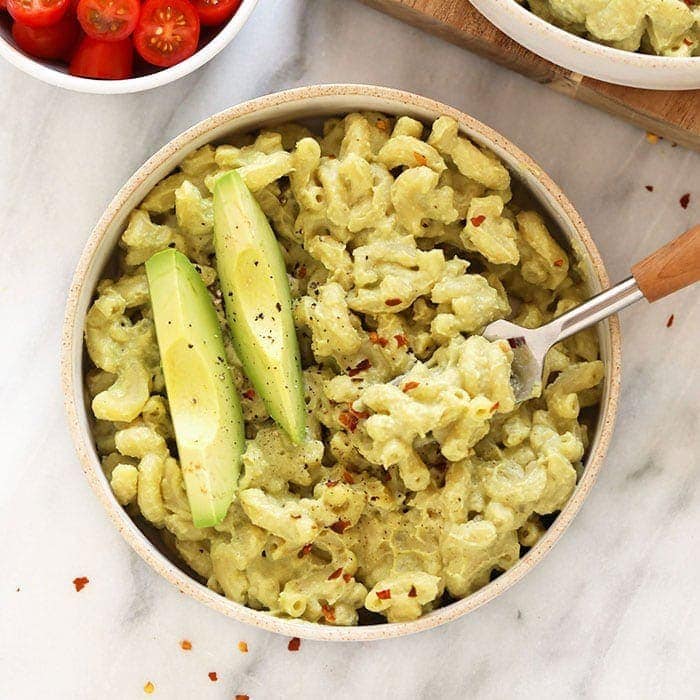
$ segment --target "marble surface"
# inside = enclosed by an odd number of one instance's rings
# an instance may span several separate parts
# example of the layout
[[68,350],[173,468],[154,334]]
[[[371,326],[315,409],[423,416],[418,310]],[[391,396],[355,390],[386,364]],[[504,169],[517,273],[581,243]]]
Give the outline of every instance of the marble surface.
[[[401,640],[351,645],[303,642],[298,653],[287,652],[287,640],[234,622],[186,598],[149,569],[122,541],[84,480],[65,425],[58,371],[59,335],[67,286],[89,230],[118,188],[147,156],[193,122],[238,101],[291,86],[322,82],[366,82],[400,87],[445,101],[489,123],[531,154],[561,185],[584,216],[615,279],[621,279],[636,260],[700,219],[700,156],[664,142],[651,146],[640,131],[349,0],[263,0],[238,39],[206,68],[174,84],[144,95],[106,97],[73,94],[41,84],[4,64],[0,65],[0,191],[2,195],[0,284],[1,440],[0,530],[4,533],[0,577],[0,698],[141,698],[146,681],[154,683],[156,698],[231,698],[238,692],[262,698],[501,698],[545,696],[553,698],[692,698],[700,694],[700,541],[699,378],[697,369],[700,288],[692,289],[652,306],[643,303],[623,314],[624,378],[620,418],[608,458],[595,489],[567,534],[539,567],[499,599],[451,625]],[[91,582],[77,594],[71,580],[86,575]],[[691,205],[684,211],[677,200],[691,191]],[[181,639],[192,640],[192,651],[180,650]],[[250,653],[239,653],[238,640],[246,640]]]

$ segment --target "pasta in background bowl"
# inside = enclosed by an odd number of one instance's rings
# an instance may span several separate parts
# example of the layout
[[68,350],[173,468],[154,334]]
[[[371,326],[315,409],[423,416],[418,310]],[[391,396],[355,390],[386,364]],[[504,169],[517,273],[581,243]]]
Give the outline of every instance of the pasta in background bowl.
[[[534,324],[582,299],[584,279],[592,294],[608,282],[583,224],[560,192],[530,160],[485,126],[441,104],[388,89],[357,86],[324,86],[273,95],[216,115],[182,135],[150,160],[118,195],[93,234],[76,274],[66,317],[63,371],[71,426],[86,474],[126,538],[149,563],[184,591],[234,617],[282,633],[324,639],[372,639],[426,629],[467,612],[507,588],[543,555],[570,521],[595,478],[612,429],[618,390],[619,339],[614,319],[555,356],[550,371],[560,373],[537,406],[515,409],[509,384],[509,349],[471,334],[515,304],[521,320]],[[167,411],[139,265],[155,250],[173,244],[191,256],[216,297],[215,271],[207,263],[207,181],[236,166],[257,195],[286,251],[304,352],[311,436],[303,448],[294,448],[266,417],[230,355],[244,404],[249,439],[239,497],[221,526],[203,533],[192,526],[175,461],[168,454]],[[588,437],[578,426],[572,402],[592,405],[603,394]],[[160,528],[137,527],[115,499],[98,457],[99,451],[119,500]],[[342,627],[357,622],[358,608],[386,615],[389,624]],[[82,333],[85,329],[94,368],[83,391]],[[301,120],[314,127],[330,116],[324,138],[282,123]],[[556,471],[524,469],[534,449]],[[603,373],[596,354],[599,342],[606,370],[600,394],[593,395]],[[213,592],[180,569],[182,557]],[[538,516],[562,511],[547,532]],[[513,175],[516,205],[503,216]],[[572,464],[580,460],[588,442],[577,485]],[[121,239],[120,268],[114,267],[117,240]],[[359,197],[371,174],[370,197]],[[90,401],[100,420],[92,428]],[[558,232],[558,242],[546,234],[545,225]],[[378,622],[365,611],[360,622]],[[489,584],[493,570],[506,571]],[[520,560],[521,546],[533,548]]]
[[[700,57],[698,53],[698,21],[700,6],[692,0],[641,0],[637,2],[610,0],[575,2],[571,0],[528,0],[490,0],[470,0],[473,6],[509,37],[545,59],[576,73],[610,83],[653,90],[692,90],[700,88]],[[656,23],[648,20],[650,12]]]

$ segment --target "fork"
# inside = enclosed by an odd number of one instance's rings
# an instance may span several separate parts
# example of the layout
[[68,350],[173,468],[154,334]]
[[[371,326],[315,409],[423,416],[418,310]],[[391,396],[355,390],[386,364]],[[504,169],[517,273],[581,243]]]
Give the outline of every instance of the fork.
[[492,341],[503,339],[508,341],[514,354],[511,372],[511,379],[516,401],[520,402],[541,395],[544,360],[551,346],[587,328],[643,298],[653,302],[699,281],[700,277],[700,225],[697,225],[630,268],[632,275],[625,280],[538,328],[528,329],[505,320],[499,320],[491,323],[483,331],[484,337]]

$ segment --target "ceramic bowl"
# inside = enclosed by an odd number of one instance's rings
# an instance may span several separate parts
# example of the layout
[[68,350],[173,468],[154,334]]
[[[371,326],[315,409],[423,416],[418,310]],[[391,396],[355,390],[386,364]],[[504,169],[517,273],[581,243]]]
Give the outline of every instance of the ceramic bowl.
[[189,58],[171,67],[143,75],[123,80],[101,80],[78,77],[69,74],[67,66],[53,62],[33,58],[23,52],[16,46],[11,33],[11,22],[8,15],[0,14],[0,55],[20,70],[48,84],[79,92],[99,94],[119,94],[140,92],[165,85],[191,73],[209,61],[231,42],[249,18],[259,0],[243,0],[234,16],[197,51]]
[[654,90],[687,90],[700,89],[700,58],[662,57],[625,51],[602,45],[579,37],[553,25],[534,14],[514,0],[471,0],[472,4],[499,29],[523,46],[553,63],[585,76],[614,84]]
[[238,132],[247,132],[290,120],[314,119],[361,110],[375,110],[394,115],[408,115],[428,123],[443,113],[457,119],[464,134],[493,150],[508,166],[514,178],[531,193],[535,206],[548,216],[553,229],[582,262],[593,293],[609,286],[603,262],[582,220],[560,189],[531,159],[502,136],[466,114],[429,99],[388,88],[356,85],[324,85],[282,92],[243,103],[204,120],[170,142],[144,164],[116,195],[90,236],[75,273],[69,293],[62,340],[62,380],[70,429],[82,466],[90,484],[124,538],[152,568],[186,594],[235,619],[285,635],[326,640],[369,640],[393,637],[428,629],[465,615],[509,588],[542,559],[570,524],[596,479],[611,438],[618,400],[620,373],[620,336],[616,317],[598,325],[601,350],[607,369],[603,399],[582,476],[569,502],[537,545],[512,568],[469,597],[436,610],[415,621],[345,628],[277,618],[226,599],[189,576],[154,545],[116,500],[100,466],[90,429],[89,402],[83,383],[84,356],[83,345],[84,320],[98,281],[114,252],[129,214],[156,183],[171,172],[188,154],[207,143],[220,141]]

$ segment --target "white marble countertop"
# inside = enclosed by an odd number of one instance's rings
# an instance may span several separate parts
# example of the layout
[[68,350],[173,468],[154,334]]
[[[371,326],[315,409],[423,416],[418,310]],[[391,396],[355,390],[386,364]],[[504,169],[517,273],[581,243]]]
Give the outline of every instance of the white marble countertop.
[[[363,82],[395,86],[443,100],[489,123],[533,156],[560,184],[586,219],[614,279],[622,279],[633,262],[700,219],[700,156],[664,141],[652,146],[640,131],[349,0],[263,0],[233,45],[198,73],[158,90],[134,96],[101,97],[69,93],[39,83],[3,63],[0,67],[0,190],[2,194],[0,286],[1,523],[4,556],[0,576],[0,698],[141,698],[146,681],[154,683],[156,698],[231,698],[242,692],[257,700],[272,698],[509,698],[513,697],[690,698],[700,694],[700,465],[699,288],[688,290],[651,307],[644,302],[624,313],[624,380],[620,416],[612,447],[595,489],[568,532],[542,564],[499,599],[455,623],[417,636],[386,642],[350,645],[304,642],[296,655],[287,651],[287,640],[227,619],[183,596],[148,568],[123,542],[84,480],[65,425],[58,371],[59,334],[68,283],[89,230],[120,185],[145,158],[183,129],[214,112],[248,98],[287,87],[320,82]],[[86,575],[91,582],[77,594],[71,580]],[[678,198],[690,191],[691,205],[683,211]],[[182,638],[193,642],[189,653],[179,649]],[[238,640],[246,640],[250,653],[239,653]]]

